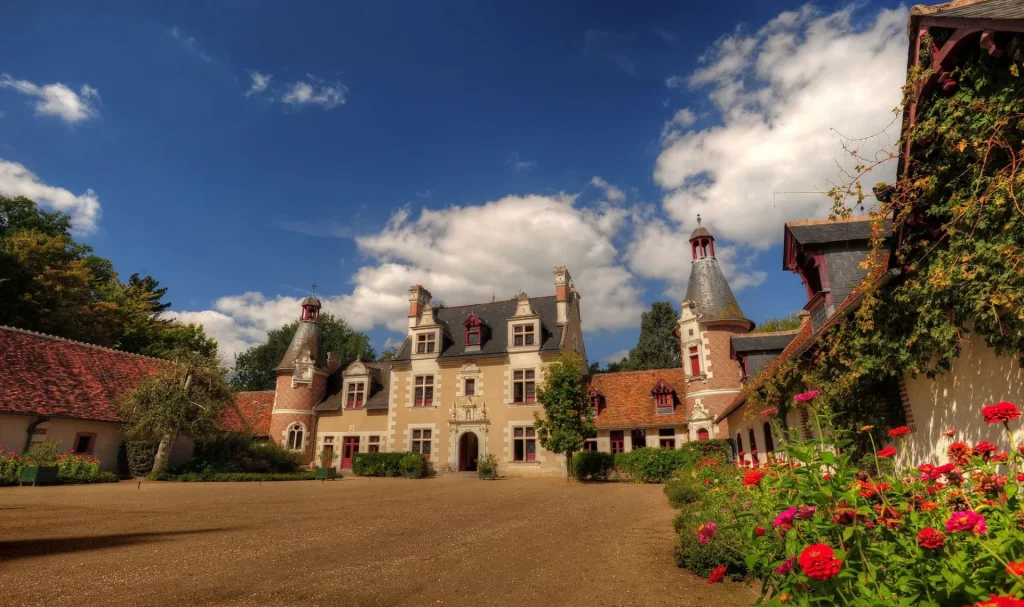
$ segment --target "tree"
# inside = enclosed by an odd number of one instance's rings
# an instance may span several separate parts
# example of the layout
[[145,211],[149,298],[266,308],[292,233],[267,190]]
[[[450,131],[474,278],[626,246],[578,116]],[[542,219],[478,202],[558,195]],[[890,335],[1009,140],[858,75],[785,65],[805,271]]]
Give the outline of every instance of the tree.
[[140,440],[160,441],[152,472],[160,472],[166,468],[172,447],[179,436],[199,440],[215,437],[223,410],[233,402],[233,393],[225,379],[226,370],[218,365],[215,358],[207,357],[188,351],[178,351],[173,356],[173,360],[155,374],[146,378],[124,397],[120,405],[120,413],[125,421],[124,434]]
[[[235,372],[231,379],[231,386],[238,390],[248,391],[269,390],[274,389],[276,384],[276,376],[273,370],[280,362],[297,331],[300,321],[296,320],[281,328],[269,331],[265,343],[249,349],[235,356]],[[320,328],[322,344],[325,351],[335,353],[341,357],[343,367],[360,357],[364,361],[376,361],[376,353],[370,344],[369,337],[363,333],[353,330],[344,320],[324,311],[320,316],[318,321]]]
[[[672,334],[678,323],[678,316],[670,302],[653,302],[650,311],[642,314],[640,333],[636,347],[632,349],[627,357],[616,366],[615,371],[658,369],[681,367],[679,340]],[[608,371],[613,371],[612,364],[608,364]]]
[[389,346],[384,349],[380,355],[379,360],[382,361],[388,361],[393,359],[397,356],[397,352],[395,348]]
[[770,317],[765,319],[765,321],[755,328],[752,332],[756,333],[795,330],[799,328],[801,320],[797,312],[788,316],[781,318],[776,318]]
[[584,379],[582,358],[574,352],[565,352],[555,361],[544,369],[544,382],[536,390],[537,399],[544,409],[544,417],[534,414],[537,437],[544,449],[566,456],[567,476],[571,476],[573,453],[582,449],[587,438],[595,433],[593,411],[589,405],[586,385]]

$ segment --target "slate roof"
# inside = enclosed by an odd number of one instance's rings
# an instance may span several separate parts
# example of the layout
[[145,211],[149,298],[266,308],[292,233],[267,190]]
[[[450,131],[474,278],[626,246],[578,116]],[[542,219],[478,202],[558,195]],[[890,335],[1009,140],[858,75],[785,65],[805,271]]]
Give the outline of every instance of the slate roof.
[[[361,362],[368,369],[371,380],[371,393],[365,401],[362,409],[374,410],[379,409],[387,409],[389,405],[390,372],[393,365],[392,361],[378,361],[374,362]],[[335,411],[341,409],[344,405],[344,396],[342,392],[343,382],[343,372],[337,372],[330,377],[328,384],[327,392],[323,401],[314,407],[314,411]]]
[[326,355],[322,342],[319,324],[312,321],[301,321],[298,326],[296,333],[293,338],[281,361],[275,370],[293,370],[296,359],[309,352],[314,360],[316,368],[324,370],[328,368]]
[[733,352],[741,352],[782,350],[789,344],[798,333],[798,329],[793,330],[772,332],[750,333],[731,336],[731,345]]
[[12,413],[103,421],[120,422],[118,407],[120,399],[144,378],[171,363],[165,360],[134,354],[11,327],[0,326],[0,413]]
[[[685,403],[686,379],[684,368],[676,368],[615,373],[604,373],[591,376],[590,387],[596,390],[604,397],[603,408],[595,418],[595,426],[600,429],[620,429],[682,425],[687,423],[687,415]],[[662,379],[675,390],[676,403],[673,414],[659,414],[651,391]]]
[[257,436],[269,436],[272,410],[275,396],[275,390],[266,391],[246,391],[237,393],[232,408],[226,411],[219,424],[220,429],[231,432],[241,432],[248,431]]
[[[501,357],[506,355],[508,348],[507,321],[516,311],[517,299],[453,307],[434,307],[434,316],[444,328],[442,346],[438,359],[478,358]],[[557,324],[556,296],[544,297],[531,297],[529,301],[532,309],[541,318],[540,353],[558,352],[561,338],[561,329]],[[471,314],[475,314],[482,321],[484,328],[484,340],[479,351],[466,352],[463,324]],[[412,343],[407,339],[393,360],[398,362],[411,360]]]
[[695,312],[701,322],[716,320],[742,320],[754,325],[744,315],[716,259],[708,256],[708,258],[693,260],[685,299],[694,303],[696,308]]
[[925,7],[913,7],[916,8],[933,9],[924,16],[943,18],[978,19],[1024,19],[1024,0],[977,0],[973,2],[952,2],[940,5]]
[[[786,222],[784,229],[802,246],[825,243],[864,240],[870,240],[872,235],[871,229],[873,218],[866,216],[858,216],[845,219],[830,220],[826,219],[818,219]],[[891,229],[891,220],[885,219],[885,225]]]

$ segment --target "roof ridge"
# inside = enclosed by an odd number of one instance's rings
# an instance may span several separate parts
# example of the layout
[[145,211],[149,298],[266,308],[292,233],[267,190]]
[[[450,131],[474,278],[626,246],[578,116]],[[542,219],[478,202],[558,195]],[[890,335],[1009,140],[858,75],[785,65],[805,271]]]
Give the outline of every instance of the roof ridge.
[[0,325],[0,330],[7,330],[15,332],[73,344],[123,355],[142,358],[144,359],[167,363],[174,362],[167,359],[134,353],[71,339],[54,335],[6,325]]
[[[519,298],[511,298],[509,299],[497,300],[490,302],[486,302],[471,304],[463,304],[452,306],[445,305],[437,306],[442,309],[449,309],[471,307],[495,304],[498,303],[517,301]],[[553,298],[557,295],[550,295],[546,296],[528,297],[530,301],[541,299]]]
[[731,336],[733,338],[756,337],[778,335],[785,335],[798,333],[800,329],[796,328],[797,329],[763,332],[752,331],[744,334],[740,334]]
[[683,370],[682,366],[674,367],[654,369],[635,370],[625,371],[608,372],[593,374],[591,379],[602,376],[622,375],[644,373],[650,373],[662,371],[668,371]]

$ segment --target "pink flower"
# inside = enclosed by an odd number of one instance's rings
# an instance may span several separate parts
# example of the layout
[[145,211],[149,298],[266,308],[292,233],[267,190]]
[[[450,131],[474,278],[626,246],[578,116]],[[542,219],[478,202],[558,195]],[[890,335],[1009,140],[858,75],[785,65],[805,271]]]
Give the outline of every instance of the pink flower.
[[794,566],[796,559],[795,555],[788,559],[778,566],[774,573],[777,575],[783,575],[787,574],[791,572]]
[[806,506],[802,505],[797,508],[797,512],[794,516],[795,519],[800,520],[809,520],[813,517],[816,510],[816,506]]
[[706,544],[714,537],[716,530],[716,523],[710,521],[699,526],[696,531],[696,534],[701,544]]
[[779,411],[778,407],[770,407],[760,412],[761,415],[766,416],[771,416],[777,414]]
[[809,402],[813,400],[820,395],[820,391],[816,390],[813,390],[794,396],[794,401],[803,403],[805,402]]
[[773,523],[773,526],[778,527],[783,527],[787,529],[791,528],[792,524],[797,512],[797,507],[794,506],[782,511],[777,517]]
[[977,535],[981,535],[987,533],[987,524],[984,516],[971,510],[954,512],[946,522],[945,525],[947,532],[970,531]]

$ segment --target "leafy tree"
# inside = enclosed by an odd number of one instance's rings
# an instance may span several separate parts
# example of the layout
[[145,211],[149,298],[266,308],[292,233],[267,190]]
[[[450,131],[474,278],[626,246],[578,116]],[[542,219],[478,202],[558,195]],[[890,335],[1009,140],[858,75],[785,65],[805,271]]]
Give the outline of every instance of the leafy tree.
[[384,361],[392,360],[397,354],[397,350],[393,347],[386,347],[380,355],[379,360]]
[[567,476],[571,476],[573,452],[581,450],[587,437],[593,435],[595,431],[593,412],[589,406],[583,372],[584,365],[581,357],[573,352],[563,352],[555,362],[547,366],[544,371],[544,382],[536,389],[538,402],[544,407],[544,417],[534,413],[536,433],[541,444],[548,451],[565,455]]
[[679,340],[672,334],[678,323],[678,316],[670,302],[653,302],[650,312],[643,312],[641,320],[641,330],[636,347],[631,350],[627,358],[617,364],[611,362],[608,366],[608,372],[681,367],[680,347]]
[[755,328],[752,332],[757,333],[766,332],[785,331],[798,329],[800,325],[800,319],[798,313],[795,313],[782,318],[776,318],[770,317],[765,319],[765,321]]
[[598,374],[603,372],[600,366],[600,362],[594,361],[596,362],[591,363],[588,369],[589,374],[592,375]]
[[[231,386],[238,390],[250,391],[275,389],[276,377],[273,369],[280,363],[298,328],[300,321],[296,320],[281,328],[269,331],[265,343],[249,349],[235,356],[235,372],[231,380]],[[363,333],[353,330],[344,320],[324,311],[319,318],[319,323],[322,342],[325,352],[332,352],[342,357],[342,367],[346,366],[358,357],[366,361],[376,360],[376,353],[370,344],[369,337]]]
[[153,467],[153,473],[166,469],[171,449],[178,437],[185,437],[195,440],[211,438],[217,434],[217,424],[225,407],[233,402],[233,393],[225,379],[226,370],[218,365],[215,358],[207,357],[188,351],[178,351],[172,356],[172,361],[157,373],[143,380],[120,403],[120,414],[125,420],[125,434],[139,440],[160,441]]

